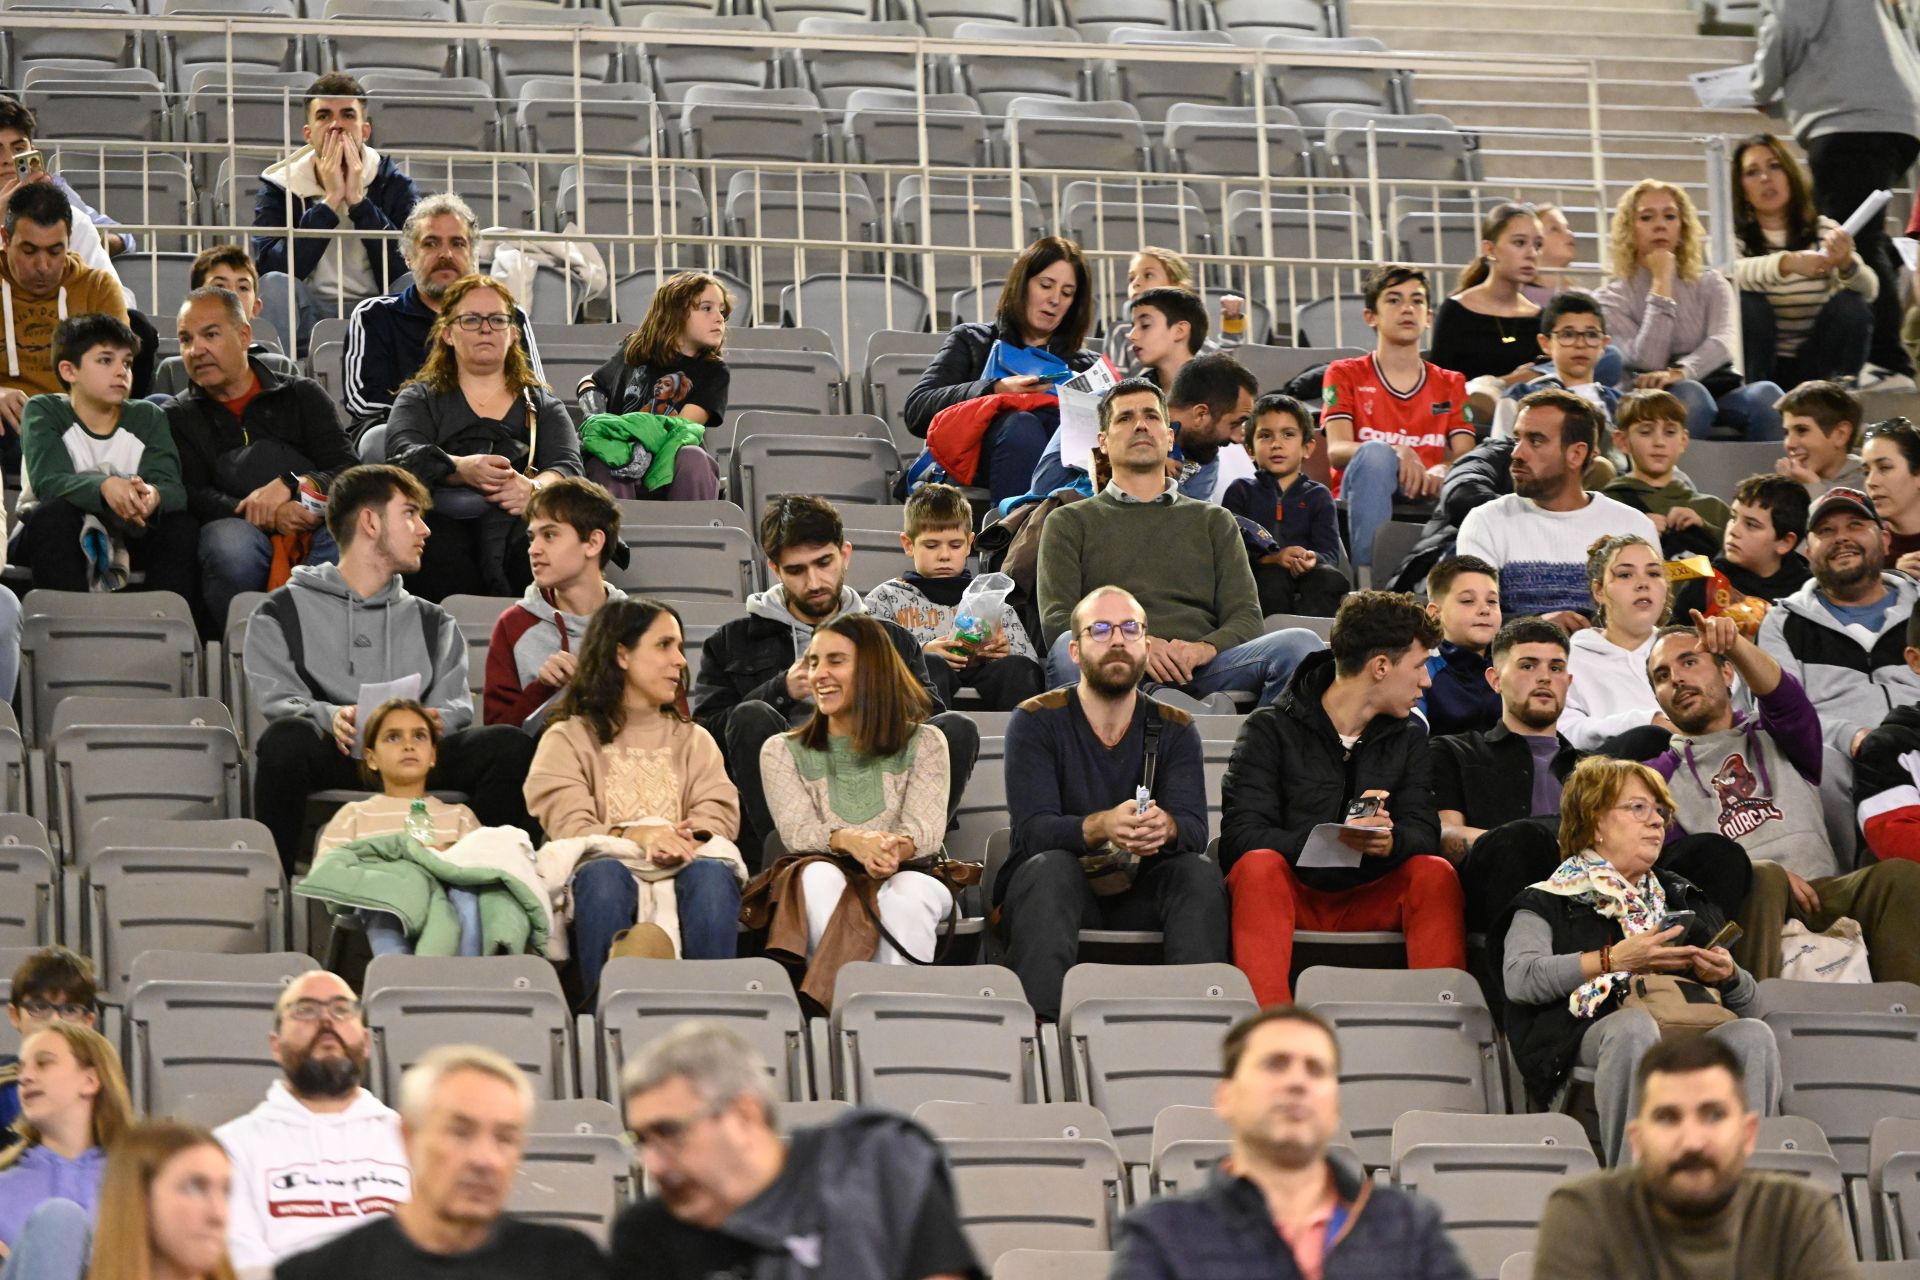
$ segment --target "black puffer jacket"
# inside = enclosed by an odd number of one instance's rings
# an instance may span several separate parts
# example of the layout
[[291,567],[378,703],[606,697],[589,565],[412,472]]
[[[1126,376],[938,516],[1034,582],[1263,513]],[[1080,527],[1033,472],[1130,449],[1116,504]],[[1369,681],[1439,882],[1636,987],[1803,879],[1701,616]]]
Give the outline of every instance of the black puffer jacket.
[[1515,442],[1512,438],[1496,438],[1482,442],[1453,464],[1443,482],[1437,503],[1417,543],[1401,566],[1394,567],[1389,589],[1397,591],[1419,591],[1427,573],[1453,548],[1466,515],[1474,508],[1513,491],[1509,465]]
[[1348,802],[1371,789],[1384,790],[1394,829],[1392,853],[1382,858],[1363,858],[1359,867],[1294,869],[1298,880],[1312,888],[1335,893],[1379,879],[1415,855],[1439,853],[1439,825],[1430,787],[1430,756],[1425,728],[1418,717],[1379,716],[1367,725],[1351,753],[1346,750],[1320,702],[1334,679],[1334,654],[1324,649],[1303,659],[1277,703],[1249,714],[1240,731],[1223,784],[1223,812],[1219,853],[1223,870],[1249,850],[1274,849],[1295,865],[1315,824],[1343,822]]
[[[1003,333],[996,324],[963,322],[954,327],[914,388],[907,395],[904,406],[905,422],[914,436],[924,438],[935,415],[950,406],[992,393],[992,383],[980,377],[995,341],[1003,339],[1014,345],[1024,345],[1020,337]],[[1078,372],[1090,367],[1101,357],[1093,350],[1050,344],[1048,349]]]

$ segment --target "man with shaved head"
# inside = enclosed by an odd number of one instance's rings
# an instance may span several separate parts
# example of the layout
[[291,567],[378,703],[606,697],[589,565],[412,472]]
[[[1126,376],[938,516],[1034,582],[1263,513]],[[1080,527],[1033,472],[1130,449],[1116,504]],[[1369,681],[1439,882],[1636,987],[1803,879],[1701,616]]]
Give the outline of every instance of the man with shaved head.
[[317,971],[300,975],[285,988],[277,1004],[268,1046],[283,1072],[259,1106],[215,1132],[234,1162],[229,1222],[229,1253],[237,1272],[269,1268],[282,1259],[323,1243],[410,1198],[411,1178],[398,1115],[364,1088],[369,1035],[352,989],[335,974]]

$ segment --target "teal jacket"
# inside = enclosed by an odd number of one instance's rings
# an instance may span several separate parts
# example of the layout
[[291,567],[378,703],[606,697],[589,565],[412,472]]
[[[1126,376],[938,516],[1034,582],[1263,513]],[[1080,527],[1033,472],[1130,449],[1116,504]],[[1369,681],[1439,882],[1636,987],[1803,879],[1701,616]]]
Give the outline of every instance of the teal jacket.
[[293,888],[296,894],[326,902],[337,915],[363,909],[391,913],[401,920],[417,955],[450,956],[458,954],[460,926],[446,891],[450,887],[478,890],[484,954],[518,954],[544,947],[548,939],[548,915],[527,884],[495,868],[456,865],[402,833],[357,840],[331,850],[317,860],[311,872]]
[[623,415],[599,414],[590,416],[581,424],[582,451],[616,470],[629,465],[636,445],[651,454],[653,459],[642,480],[645,489],[659,489],[674,479],[676,454],[684,446],[702,444],[706,427],[681,418],[637,412]]

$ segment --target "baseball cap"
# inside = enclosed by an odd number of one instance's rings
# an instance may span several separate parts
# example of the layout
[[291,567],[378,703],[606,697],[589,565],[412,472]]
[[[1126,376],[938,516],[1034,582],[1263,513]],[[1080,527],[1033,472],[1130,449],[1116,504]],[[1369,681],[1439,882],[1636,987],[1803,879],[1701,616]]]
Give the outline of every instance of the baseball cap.
[[1851,510],[1878,524],[1883,523],[1871,498],[1859,489],[1840,485],[1829,490],[1815,502],[1808,515],[1808,528],[1812,529],[1826,515],[1838,510]]

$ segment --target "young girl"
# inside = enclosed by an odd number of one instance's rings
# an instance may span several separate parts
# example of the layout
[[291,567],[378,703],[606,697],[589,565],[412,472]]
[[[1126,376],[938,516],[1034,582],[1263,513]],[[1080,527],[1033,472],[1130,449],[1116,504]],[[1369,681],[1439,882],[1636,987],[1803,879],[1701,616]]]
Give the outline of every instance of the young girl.
[[[739,797],[716,741],[685,712],[687,666],[678,614],[669,606],[653,600],[611,600],[595,613],[582,640],[576,672],[557,704],[526,776],[525,801],[551,840],[606,834],[633,842],[636,856],[590,852],[570,875],[575,946],[585,997],[591,999],[615,935],[631,925],[677,919],[680,956],[690,959],[734,957],[744,864],[732,842],[740,827]],[[542,853],[542,877],[557,885],[563,873]]]
[[926,722],[932,706],[878,622],[866,615],[845,615],[815,631],[806,656],[815,712],[800,729],[766,741],[759,762],[768,805],[788,855],[765,874],[772,915],[767,951],[807,967],[800,989],[824,1008],[830,1004],[839,963],[867,958],[894,964],[933,960],[939,929],[954,907],[951,892],[940,880],[920,872],[899,870],[905,861],[939,852],[946,826],[949,777],[946,740]]
[[1434,317],[1430,361],[1466,376],[1481,421],[1490,421],[1495,404],[1508,387],[1536,377],[1538,315],[1542,309],[1522,292],[1535,278],[1543,245],[1542,225],[1531,208],[1519,204],[1505,203],[1495,206],[1481,225],[1480,255],[1461,272],[1456,293],[1441,304]]
[[[380,789],[381,795],[342,806],[321,832],[316,843],[315,864],[331,850],[355,840],[407,831],[414,801],[424,801],[433,832],[429,847],[444,850],[483,825],[466,805],[449,804],[427,794],[428,779],[435,765],[441,736],[439,724],[417,700],[393,699],[379,705],[369,716],[360,773],[368,786]],[[387,912],[353,911],[347,914],[363,923],[373,954],[408,953],[412,948],[400,920]],[[471,929],[478,949],[478,899],[472,890],[452,888],[447,892],[466,934]]]
[[1664,749],[1675,727],[1661,712],[1645,671],[1655,632],[1667,617],[1668,587],[1659,550],[1637,535],[1610,535],[1595,541],[1589,549],[1588,572],[1591,592],[1597,606],[1594,628],[1573,633],[1569,658],[1570,684],[1559,730],[1577,749],[1648,760]]
[[169,1121],[151,1121],[132,1127],[111,1152],[101,1196],[96,1245],[86,1280],[235,1280],[226,1247],[231,1186],[231,1163],[211,1132]]
[[51,1223],[35,1213],[56,1200],[68,1202],[90,1217],[97,1201],[106,1164],[106,1150],[130,1125],[133,1113],[118,1055],[106,1039],[86,1027],[55,1021],[28,1036],[20,1050],[21,1115],[13,1130],[20,1140],[0,1157],[0,1256],[21,1250],[20,1268],[30,1251],[38,1255],[51,1243],[44,1237]]
[[[643,413],[675,417],[714,430],[725,422],[730,376],[724,357],[726,329],[733,305],[718,279],[701,272],[682,272],[668,278],[655,293],[645,316],[617,353],[577,387],[580,405],[590,413],[628,414]],[[678,500],[709,500],[718,496],[719,468],[710,450],[684,443],[675,455],[673,479],[662,487],[648,489],[639,479],[618,475],[603,461],[588,454],[587,476],[608,488],[615,497]]]

